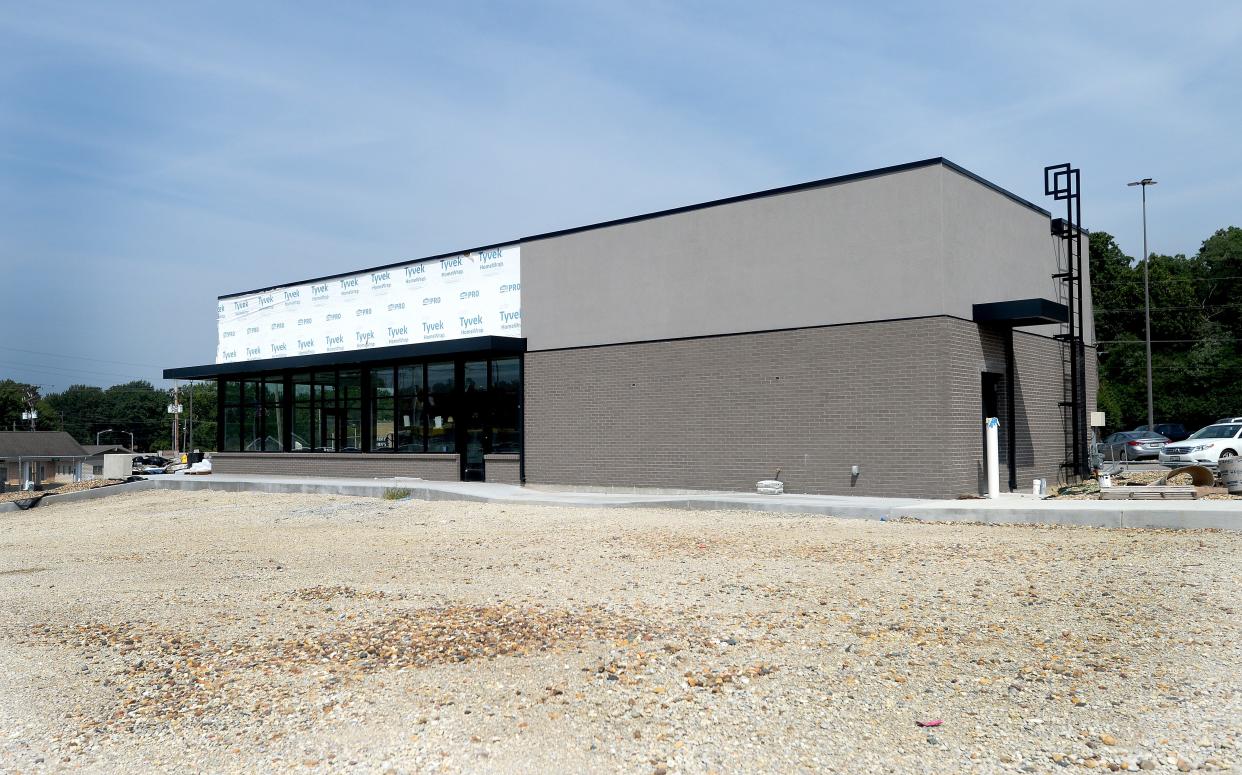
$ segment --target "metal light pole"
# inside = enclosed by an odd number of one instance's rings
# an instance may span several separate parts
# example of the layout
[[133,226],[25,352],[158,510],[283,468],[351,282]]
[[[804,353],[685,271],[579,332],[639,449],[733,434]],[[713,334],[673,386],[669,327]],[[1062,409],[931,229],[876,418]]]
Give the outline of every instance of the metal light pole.
[[96,445],[99,446],[100,444],[100,438],[103,434],[112,432],[113,429],[108,429],[96,433]]
[[1149,271],[1148,267],[1150,256],[1148,251],[1146,217],[1146,188],[1158,182],[1150,178],[1141,179],[1143,180],[1127,183],[1129,187],[1140,186],[1142,193],[1143,252],[1145,311],[1146,341],[1147,399],[1147,426],[1149,431],[1154,431],[1154,412],[1152,378],[1151,331],[1149,279]]

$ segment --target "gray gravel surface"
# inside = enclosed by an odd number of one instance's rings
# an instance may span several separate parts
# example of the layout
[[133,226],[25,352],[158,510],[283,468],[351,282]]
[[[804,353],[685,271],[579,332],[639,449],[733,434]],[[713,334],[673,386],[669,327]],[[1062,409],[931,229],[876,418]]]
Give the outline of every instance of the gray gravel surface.
[[588,772],[1058,772],[1064,769],[1152,771],[1227,770],[1241,762],[1240,536],[1234,533],[905,524],[738,512],[580,509],[242,493],[151,491],[0,515],[0,771]]

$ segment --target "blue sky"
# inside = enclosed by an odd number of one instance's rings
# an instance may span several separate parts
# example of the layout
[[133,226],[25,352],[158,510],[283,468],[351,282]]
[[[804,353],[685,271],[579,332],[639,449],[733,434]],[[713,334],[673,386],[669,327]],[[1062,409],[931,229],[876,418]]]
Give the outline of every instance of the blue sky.
[[1160,181],[1148,197],[1151,250],[1190,253],[1218,227],[1242,224],[1242,6],[1235,2],[1038,4],[730,3],[207,3],[0,3],[0,269],[0,375],[55,388],[158,377],[160,368],[214,360],[216,295],[484,244],[549,230],[940,155],[1043,205],[1041,167],[1068,160],[1083,169],[1086,226],[1115,233],[1126,252],[1141,254],[1139,194],[1124,183],[1147,175]]

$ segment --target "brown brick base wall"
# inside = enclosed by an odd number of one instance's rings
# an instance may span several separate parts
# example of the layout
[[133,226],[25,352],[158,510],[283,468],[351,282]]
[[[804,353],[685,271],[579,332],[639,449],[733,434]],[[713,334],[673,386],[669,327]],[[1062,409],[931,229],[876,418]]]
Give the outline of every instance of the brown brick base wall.
[[[1004,372],[1002,339],[968,321],[942,317],[754,334],[528,353],[525,366],[526,474],[529,483],[741,490],[753,490],[756,481],[780,474],[790,492],[946,498],[979,491],[982,452],[980,371]],[[1028,487],[1035,472],[1054,480],[1063,452],[1063,441],[1049,418],[1058,419],[1060,363],[1054,341],[1017,334],[1019,486]],[[853,464],[862,468],[859,477],[850,476]]]
[[458,454],[329,454],[269,453],[265,454],[243,453],[216,453],[211,456],[213,471],[221,473],[267,475],[345,477],[412,477],[441,481],[456,481],[460,479]]
[[486,481],[491,482],[517,485],[521,484],[520,473],[520,456],[512,454],[490,454],[485,456],[485,471]]

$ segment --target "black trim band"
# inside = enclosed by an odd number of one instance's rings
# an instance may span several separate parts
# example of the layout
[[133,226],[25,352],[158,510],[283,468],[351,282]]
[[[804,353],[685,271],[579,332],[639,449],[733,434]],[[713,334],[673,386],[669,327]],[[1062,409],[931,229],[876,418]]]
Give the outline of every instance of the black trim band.
[[167,369],[163,371],[163,379],[191,379],[243,374],[359,364],[394,360],[417,359],[482,352],[504,353],[525,353],[527,341],[523,338],[484,336],[470,338],[306,355],[244,361]]

